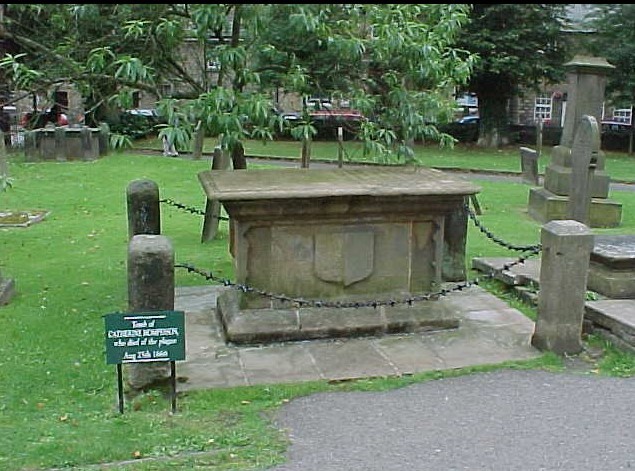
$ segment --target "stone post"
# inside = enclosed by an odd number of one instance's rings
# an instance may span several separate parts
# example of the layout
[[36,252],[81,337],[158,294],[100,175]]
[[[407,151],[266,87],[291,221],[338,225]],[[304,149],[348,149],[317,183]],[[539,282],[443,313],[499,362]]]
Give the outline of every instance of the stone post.
[[33,130],[29,130],[24,132],[24,142],[25,162],[36,162],[40,160],[38,141],[39,136],[37,131]]
[[[206,206],[201,239],[202,243],[214,240],[217,234],[221,209],[221,203],[217,200],[210,200],[209,197],[206,201]],[[229,160],[228,156],[220,147],[216,147],[213,154],[211,166],[211,170],[227,170],[229,167]]]
[[234,171],[235,170],[247,169],[247,160],[246,162],[244,147],[242,143],[238,142],[234,148],[231,153],[231,158]]
[[[132,237],[128,249],[128,310],[135,313],[161,311],[173,311],[175,294],[174,271],[174,252],[169,239],[160,235],[152,235],[140,234]],[[151,362],[147,363],[130,363],[128,371],[128,383],[133,390],[139,391],[154,385],[163,383],[171,378],[170,362]]]
[[160,224],[160,211],[159,190],[157,184],[150,180],[135,180],[128,185],[127,192],[128,224],[128,233],[129,239],[138,234],[148,234],[157,235],[161,233]]
[[540,275],[540,288],[538,304],[538,315],[531,344],[538,349],[551,351],[559,355],[579,353],[582,349],[581,340],[582,328],[585,308],[587,281],[590,255],[594,242],[593,234],[587,226],[575,220],[553,220],[543,226],[541,234],[542,253]]
[[99,154],[99,150],[94,146],[98,145],[98,142],[94,141],[92,131],[90,127],[86,126],[81,126],[80,129],[81,155],[81,159],[90,161],[96,159]]
[[54,139],[55,159],[61,162],[67,160],[66,132],[66,128],[62,127],[56,127],[54,133]]
[[110,148],[110,130],[109,126],[107,122],[101,122],[99,126],[98,145],[99,143],[99,156],[104,156],[109,154]]
[[200,119],[197,123],[194,133],[194,138],[192,156],[193,160],[199,160],[202,158],[205,134],[205,130]]

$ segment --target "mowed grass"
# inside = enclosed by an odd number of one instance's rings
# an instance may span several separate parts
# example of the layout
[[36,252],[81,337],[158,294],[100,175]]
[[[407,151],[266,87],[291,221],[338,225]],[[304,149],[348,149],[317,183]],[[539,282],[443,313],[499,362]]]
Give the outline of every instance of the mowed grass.
[[[470,144],[458,144],[452,148],[441,148],[435,143],[423,144],[419,143],[415,146],[414,151],[420,165],[445,169],[471,169],[498,172],[521,173],[519,145],[511,145],[496,150],[486,149]],[[245,140],[245,155],[263,157],[281,157],[300,160],[301,150],[301,142],[287,139],[271,141]],[[614,181],[635,182],[635,156],[622,152],[604,151],[605,171]],[[396,164],[394,160],[389,161],[372,155],[364,155],[362,142],[351,140],[342,142],[344,163]],[[311,160],[337,162],[340,148],[339,142],[319,140],[311,143]],[[163,145],[156,137],[135,141],[135,148],[161,150]],[[552,146],[544,146],[541,150],[538,165],[539,173],[544,174],[546,166],[550,163]],[[203,153],[212,153],[216,142],[211,139],[205,139]],[[535,149],[535,146],[524,145]]]
[[[11,156],[9,171],[14,186],[0,194],[0,210],[44,209],[51,212],[45,220],[26,228],[0,228],[0,270],[3,276],[15,280],[17,295],[0,310],[2,329],[0,336],[0,470],[29,470],[59,468],[86,469],[100,463],[118,463],[111,469],[203,469],[218,470],[261,469],[283,461],[287,443],[285,433],[274,428],[268,418],[274,410],[292,398],[319,391],[380,390],[450,375],[465,374],[493,367],[429,373],[406,378],[372,379],[339,384],[313,383],[199,391],[178,396],[178,414],[171,415],[169,400],[153,390],[126,403],[126,414],[118,414],[116,368],[105,363],[103,314],[127,310],[127,242],[126,189],[133,180],[148,179],[158,183],[161,198],[168,198],[193,209],[204,209],[205,198],[196,173],[209,168],[209,160],[176,159],[130,153],[114,153],[93,162],[57,162],[25,163],[19,153]],[[188,263],[233,280],[232,264],[228,253],[227,224],[223,220],[218,239],[201,244],[202,216],[167,205],[161,205],[162,232],[173,242],[176,263]],[[513,244],[536,244],[540,238],[540,225],[527,216],[526,207],[529,187],[520,183],[474,180],[483,188],[478,197],[484,213],[478,218],[496,235]],[[475,256],[510,256],[509,251],[495,244],[468,222],[468,260]],[[635,193],[614,191],[610,196],[623,204],[623,224],[618,228],[598,231],[604,233],[634,233]],[[632,357],[618,353],[613,355],[607,371],[629,376],[633,372]],[[537,361],[499,366],[514,368],[560,368],[559,358],[547,354]],[[178,286],[207,284],[203,277],[176,270],[176,282]],[[314,151],[322,148],[314,142]]]

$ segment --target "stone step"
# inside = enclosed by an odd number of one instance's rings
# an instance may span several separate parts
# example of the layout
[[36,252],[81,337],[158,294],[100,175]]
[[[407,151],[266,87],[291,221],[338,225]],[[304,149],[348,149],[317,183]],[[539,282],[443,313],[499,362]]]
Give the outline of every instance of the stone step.
[[[635,299],[608,299],[600,293],[599,299],[586,301],[585,306],[585,330],[601,334],[622,349],[635,353]],[[527,260],[524,264],[517,265],[507,270],[501,270],[506,265],[518,259],[512,258],[481,257],[473,259],[472,264],[473,269],[483,272],[513,287],[522,299],[526,299],[537,306],[540,281],[540,259]]]
[[227,342],[243,345],[256,345],[290,341],[359,337],[453,329],[459,327],[459,318],[455,310],[446,304],[435,301],[423,301],[409,305],[340,308],[318,307],[255,309],[240,309],[240,292],[233,290],[221,294],[218,298],[217,313]]

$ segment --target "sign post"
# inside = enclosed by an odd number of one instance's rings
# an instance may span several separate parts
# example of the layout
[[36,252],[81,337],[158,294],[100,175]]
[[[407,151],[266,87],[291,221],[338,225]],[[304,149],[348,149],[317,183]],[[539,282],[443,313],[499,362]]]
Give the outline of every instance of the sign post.
[[185,323],[183,311],[154,311],[139,313],[113,313],[104,315],[105,325],[106,358],[107,364],[117,364],[119,411],[123,414],[123,385],[122,364],[148,362],[169,361],[171,368],[172,413],[176,412],[176,376],[175,361],[185,359]]

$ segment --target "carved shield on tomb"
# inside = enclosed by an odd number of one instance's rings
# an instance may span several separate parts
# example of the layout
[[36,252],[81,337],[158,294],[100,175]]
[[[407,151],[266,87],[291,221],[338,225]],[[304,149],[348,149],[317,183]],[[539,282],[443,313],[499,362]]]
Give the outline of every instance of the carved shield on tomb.
[[370,231],[345,231],[347,232],[319,233],[314,235],[315,248],[314,259],[314,265],[315,275],[323,281],[340,284],[346,287],[369,277],[373,273],[374,259],[374,233]]

